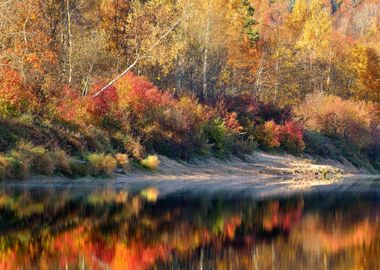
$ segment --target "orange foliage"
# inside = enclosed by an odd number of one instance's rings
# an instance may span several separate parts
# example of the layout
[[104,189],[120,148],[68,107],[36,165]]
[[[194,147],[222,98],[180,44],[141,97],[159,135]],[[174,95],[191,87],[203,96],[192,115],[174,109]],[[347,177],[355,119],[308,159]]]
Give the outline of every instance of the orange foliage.
[[77,122],[78,122],[82,121],[85,113],[86,107],[85,108],[87,99],[81,98],[79,92],[69,88],[68,86],[64,86],[62,89],[61,94],[62,92],[62,97],[58,99],[57,109],[59,116],[68,121]]
[[[33,109],[37,106],[37,102],[35,98],[32,94],[31,89],[25,85],[24,81],[20,73],[13,69],[9,67],[0,67],[0,106],[6,106],[8,110],[15,110],[19,113],[26,112]],[[1,113],[8,113],[2,109]]]
[[128,245],[122,243],[118,243],[115,247],[115,255],[110,264],[112,270],[130,270],[140,270],[149,269],[149,267],[152,267],[157,260],[165,258],[169,255],[169,249],[162,245],[158,245],[150,247],[147,247],[141,244],[135,245],[136,244]]
[[259,139],[264,145],[265,146],[270,148],[279,147],[281,143],[280,144],[281,134],[281,126],[277,124],[272,120],[268,121],[263,125]]
[[231,112],[233,113],[228,113],[225,118],[226,127],[232,132],[236,134],[238,134],[242,132],[243,131],[243,127],[239,124],[238,117],[237,113],[235,112]]
[[304,115],[306,118],[306,123],[307,127],[330,136],[337,136],[348,140],[360,146],[368,145],[371,141],[372,132],[371,127],[378,126],[379,121],[377,116],[379,111],[379,107],[373,103],[367,102],[358,102],[350,100],[344,100],[338,97],[329,95],[324,95],[321,93],[315,93],[308,96],[303,104],[301,104],[298,110],[300,114]]

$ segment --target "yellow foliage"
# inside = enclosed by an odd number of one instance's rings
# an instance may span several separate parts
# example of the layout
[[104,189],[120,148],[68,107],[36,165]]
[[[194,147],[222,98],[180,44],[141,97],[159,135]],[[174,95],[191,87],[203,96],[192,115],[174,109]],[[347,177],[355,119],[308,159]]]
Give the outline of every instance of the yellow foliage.
[[293,8],[292,12],[287,21],[288,26],[294,30],[295,32],[299,32],[302,28],[304,23],[306,20],[308,16],[308,8],[307,1],[305,0],[297,0]]
[[380,58],[376,53],[374,49],[364,46],[355,46],[351,53],[351,57],[349,65],[350,70],[355,74],[357,79],[354,89],[355,94],[356,98],[369,101],[380,102]]
[[332,26],[331,17],[329,13],[323,9],[323,0],[312,0],[310,4],[310,15],[305,22],[302,32],[302,34],[296,45],[298,48],[307,50],[314,53],[314,56],[323,56],[325,55],[330,44],[330,36],[332,32]]
[[273,120],[270,120],[265,123],[263,127],[262,132],[260,139],[265,146],[271,148],[279,147],[280,145],[280,126],[276,124]]
[[151,155],[146,158],[142,160],[140,162],[142,166],[148,169],[152,170],[156,170],[158,167],[160,163],[160,162],[159,158],[155,155]]

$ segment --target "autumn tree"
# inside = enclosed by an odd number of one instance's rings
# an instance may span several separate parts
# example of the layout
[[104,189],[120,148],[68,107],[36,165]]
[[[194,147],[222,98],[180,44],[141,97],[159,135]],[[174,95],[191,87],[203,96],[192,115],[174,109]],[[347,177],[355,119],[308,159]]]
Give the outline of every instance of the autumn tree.
[[324,57],[331,58],[329,51],[330,42],[330,38],[332,31],[332,25],[331,18],[329,12],[325,10],[322,0],[311,0],[309,8],[309,15],[304,24],[301,35],[296,45],[298,49],[304,50],[308,53],[309,57],[309,64],[310,72],[313,76],[313,81],[312,81],[314,88],[323,91],[323,83],[316,81],[318,80],[316,72],[319,72],[314,68],[314,63],[317,58],[322,58]]
[[362,99],[371,101],[380,102],[380,59],[378,55],[374,49],[368,47],[362,46],[355,46],[352,51],[351,55],[350,68],[356,78],[356,82],[353,89],[353,95],[359,99]]

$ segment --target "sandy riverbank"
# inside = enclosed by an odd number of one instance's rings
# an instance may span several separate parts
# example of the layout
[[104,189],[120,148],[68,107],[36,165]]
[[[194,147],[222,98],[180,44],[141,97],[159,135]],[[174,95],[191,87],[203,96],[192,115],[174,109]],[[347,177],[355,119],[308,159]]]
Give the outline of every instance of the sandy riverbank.
[[344,164],[328,160],[317,161],[311,158],[301,158],[288,155],[274,155],[258,152],[247,157],[243,160],[236,158],[224,161],[214,159],[196,160],[191,163],[180,162],[161,157],[161,165],[156,173],[134,169],[126,175],[118,174],[109,179],[98,179],[88,178],[71,180],[60,177],[41,177],[35,176],[25,181],[6,181],[0,183],[0,187],[16,187],[80,188],[119,188],[131,190],[138,190],[150,187],[157,189],[161,196],[176,194],[200,195],[204,193],[222,194],[226,196],[234,196],[257,197],[280,196],[320,190],[328,191],[357,189],[361,191],[365,190],[380,191],[380,184],[377,188],[377,176],[365,174],[365,172],[357,169],[348,163]]
[[157,171],[153,173],[139,170],[132,170],[126,176],[127,178],[160,179],[175,179],[182,178],[199,180],[218,177],[241,176],[273,177],[282,176],[290,177],[297,176],[310,176],[325,177],[331,175],[337,176],[338,175],[365,174],[368,172],[356,168],[347,161],[343,163],[336,161],[325,159],[317,160],[311,157],[297,157],[290,155],[277,155],[261,152],[256,152],[251,155],[246,155],[243,160],[235,157],[227,160],[222,160],[213,158],[192,160],[192,162],[181,162],[173,160],[160,156],[161,163]]

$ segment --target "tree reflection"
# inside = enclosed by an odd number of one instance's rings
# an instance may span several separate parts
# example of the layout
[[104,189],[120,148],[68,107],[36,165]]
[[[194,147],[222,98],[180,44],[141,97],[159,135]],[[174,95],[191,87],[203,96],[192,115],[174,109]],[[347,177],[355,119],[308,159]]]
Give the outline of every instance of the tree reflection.
[[124,190],[9,190],[0,192],[0,269],[186,269],[219,269],[378,269],[377,259],[380,254],[379,219],[378,203],[376,199],[364,198],[349,199],[337,196],[329,201],[320,197],[297,197],[288,199],[260,201],[244,200],[231,200],[204,197],[200,199],[177,197],[159,199],[158,190],[150,189],[137,193],[130,193]]

